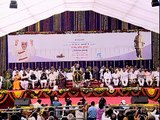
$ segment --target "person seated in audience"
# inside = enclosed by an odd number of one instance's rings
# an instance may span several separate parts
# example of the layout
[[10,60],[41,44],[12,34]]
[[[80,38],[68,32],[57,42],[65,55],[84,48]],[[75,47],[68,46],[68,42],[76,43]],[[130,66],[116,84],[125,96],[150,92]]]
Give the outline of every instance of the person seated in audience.
[[114,86],[118,86],[119,84],[120,75],[118,73],[117,69],[115,69],[113,75],[112,73],[112,78],[114,85]]
[[95,102],[93,101],[92,100],[91,105],[88,109],[88,120],[96,120],[97,110],[97,108],[95,106]]
[[47,88],[47,84],[48,76],[46,72],[44,71],[46,70],[43,70],[41,75],[40,80],[41,88]]
[[29,76],[24,69],[23,72],[21,75],[21,87],[26,90],[28,89],[28,84],[29,84],[28,80]]
[[38,84],[38,80],[36,76],[32,70],[30,77],[29,75],[29,81],[31,81],[32,87],[34,90],[35,88],[35,84]]
[[104,81],[106,86],[109,86],[111,83],[112,76],[111,73],[107,67],[105,74],[104,72],[104,76],[102,77],[104,77]]
[[151,71],[147,69],[146,69],[144,74],[145,76],[146,81],[147,85],[148,86],[152,86],[153,80],[153,76]]
[[128,72],[126,68],[123,68],[123,70],[121,74],[120,81],[121,79],[122,86],[126,87],[128,84]]
[[127,104],[126,100],[122,100],[119,107],[125,110],[128,109],[129,109],[129,108]]
[[[76,119],[84,119],[85,116],[84,115],[83,107],[81,102],[78,102],[77,105],[76,109],[77,109],[75,112]],[[85,119],[86,119],[86,118],[85,117]]]
[[102,116],[102,120],[111,120],[111,116],[113,113],[113,112],[112,108],[108,108],[108,105],[107,108],[106,107],[105,112],[103,112]]
[[16,71],[16,74],[13,78],[14,82],[13,83],[13,90],[20,90],[21,89],[20,84],[21,76],[19,75],[19,71]]

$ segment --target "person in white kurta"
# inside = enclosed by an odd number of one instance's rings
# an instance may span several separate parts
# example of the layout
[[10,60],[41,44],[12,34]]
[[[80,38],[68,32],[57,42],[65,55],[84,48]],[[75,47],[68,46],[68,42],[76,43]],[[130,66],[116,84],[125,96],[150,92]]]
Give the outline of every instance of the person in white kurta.
[[138,75],[137,74],[138,80],[138,82],[140,86],[144,86],[145,81],[144,76],[144,71],[140,69]]
[[146,80],[147,86],[152,86],[153,80],[153,75],[151,71],[145,70],[147,71],[143,74],[145,74],[145,78]]
[[113,79],[114,86],[118,86],[119,84],[120,75],[118,73],[116,69],[112,75],[112,79]]
[[135,83],[136,83],[137,79],[137,75],[134,70],[130,70],[129,75],[129,80],[131,85]]
[[111,73],[108,68],[107,70],[106,68],[106,72],[104,74],[104,81],[106,86],[109,86],[111,83],[111,77],[112,79]]
[[129,76],[127,69],[123,69],[123,73],[122,71],[120,79],[121,80],[122,86],[126,87],[128,84],[128,74]]
[[54,71],[51,71],[49,74],[48,78],[49,80],[49,85],[50,87],[54,87],[56,84],[56,80],[58,77],[55,73],[54,75]]
[[103,65],[100,69],[99,74],[100,72],[100,80],[103,80],[104,76],[104,72],[105,68]]
[[157,67],[157,70],[152,72],[153,73],[153,77],[156,82],[156,86],[159,87],[160,80],[159,79],[160,75],[159,77],[160,71],[159,67]]
[[[15,40],[15,48],[14,49],[17,60],[17,62],[26,62],[30,60],[32,56],[33,57],[35,54],[35,49],[33,45],[33,40],[28,41],[30,42],[24,41],[22,41],[20,47],[19,47],[18,43],[19,45],[19,40]],[[28,44],[29,43],[31,44]]]
[[0,77],[0,90],[2,87],[2,83],[4,78],[1,76]]

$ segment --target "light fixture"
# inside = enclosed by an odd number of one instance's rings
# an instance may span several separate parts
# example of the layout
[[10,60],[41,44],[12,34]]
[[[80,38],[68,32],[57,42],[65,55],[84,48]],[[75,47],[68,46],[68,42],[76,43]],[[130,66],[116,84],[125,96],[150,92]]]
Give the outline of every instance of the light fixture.
[[15,0],[11,0],[10,4],[10,8],[17,8],[17,1]]
[[152,0],[151,5],[153,6],[151,7],[160,6],[160,1],[158,0]]

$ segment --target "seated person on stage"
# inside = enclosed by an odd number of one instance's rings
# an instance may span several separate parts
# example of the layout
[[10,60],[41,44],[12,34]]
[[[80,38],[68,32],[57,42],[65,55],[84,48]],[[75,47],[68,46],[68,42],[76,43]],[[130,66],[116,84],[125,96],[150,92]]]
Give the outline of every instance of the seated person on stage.
[[121,80],[122,86],[126,87],[128,84],[128,72],[126,68],[124,68],[121,74]]
[[130,68],[129,75],[129,81],[131,86],[134,86],[136,84],[137,80],[137,73],[136,75],[135,70],[131,69]]
[[82,72],[80,71],[74,71],[73,78],[73,87],[79,87],[83,85],[81,85],[82,83],[82,78],[83,80],[82,76]]
[[20,90],[21,89],[20,84],[21,76],[19,75],[19,71],[16,71],[16,74],[13,78],[14,82],[13,83],[13,90]]
[[28,78],[29,77],[25,70],[24,69],[23,72],[21,75],[21,87],[26,90],[28,89],[28,83],[29,85]]
[[54,71],[51,71],[49,74],[48,78],[49,80],[49,87],[54,87],[56,84],[56,80],[58,76],[57,77],[57,73],[56,75]]
[[64,72],[62,71],[60,71],[58,75],[58,81],[60,88],[65,88],[66,86],[66,77]]
[[144,86],[145,80],[144,75],[144,71],[141,69],[140,69],[137,76],[138,78],[138,82],[140,86]]
[[73,80],[73,72],[69,71],[70,72],[66,73],[66,80]]
[[100,72],[100,80],[103,80],[104,76],[105,67],[103,65],[100,69],[99,74]]
[[115,68],[113,75],[112,73],[112,78],[114,85],[114,86],[118,86],[119,84],[120,75],[118,73],[116,69]]
[[144,74],[145,76],[146,81],[147,85],[148,86],[152,86],[153,81],[153,77],[152,72],[146,69]]
[[104,76],[104,81],[106,86],[109,86],[111,83],[112,75],[111,77],[111,73],[108,68],[107,70],[106,68],[106,73],[105,71],[103,78]]
[[5,78],[3,82],[4,82],[4,87],[3,85],[4,89],[8,90],[12,88],[12,75],[8,70],[5,75]]
[[0,90],[2,87],[2,83],[4,78],[1,76],[0,77]]
[[43,69],[40,79],[41,88],[46,88],[47,86],[47,82],[48,78],[47,74]]
[[159,77],[160,72],[160,68],[158,67],[157,66],[157,70],[153,72],[153,78],[156,83],[156,86],[159,87],[160,80],[159,79],[160,75]]
[[29,78],[29,79],[31,82],[33,90],[35,88],[35,84],[38,84],[38,80],[35,74],[33,73],[35,72],[31,72],[31,74]]
[[90,69],[86,69],[85,73],[83,75],[83,79],[84,79],[87,86],[90,86],[90,81],[92,78],[92,73],[88,70]]

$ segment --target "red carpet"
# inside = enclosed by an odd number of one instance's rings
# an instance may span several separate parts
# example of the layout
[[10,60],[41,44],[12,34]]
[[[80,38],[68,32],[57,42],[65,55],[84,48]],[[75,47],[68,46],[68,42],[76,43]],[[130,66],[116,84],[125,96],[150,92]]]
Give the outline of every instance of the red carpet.
[[[107,104],[120,104],[122,100],[126,100],[127,104],[131,104],[131,97],[105,97],[105,98],[107,102]],[[96,97],[87,97],[85,98],[90,105],[91,101],[95,101],[97,104],[100,98]],[[74,105],[76,105],[78,101],[80,101],[81,98],[75,97],[77,98],[71,98],[73,106]],[[46,98],[42,98],[41,101],[42,99],[42,104],[46,104],[50,105],[50,99]],[[64,98],[59,98],[59,100],[64,106],[65,102]],[[151,100],[150,101],[149,99],[149,104],[157,104],[159,103]],[[36,99],[32,99],[31,102],[34,103],[38,100]]]

